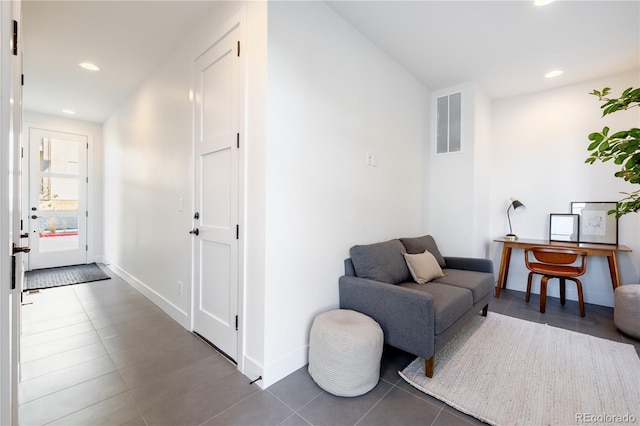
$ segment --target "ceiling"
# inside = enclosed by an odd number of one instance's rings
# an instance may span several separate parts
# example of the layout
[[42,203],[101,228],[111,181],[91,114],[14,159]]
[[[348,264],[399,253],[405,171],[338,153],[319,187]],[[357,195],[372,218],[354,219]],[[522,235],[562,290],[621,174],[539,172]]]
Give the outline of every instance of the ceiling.
[[[329,1],[329,6],[432,91],[476,80],[492,99],[537,91],[640,68],[640,0],[624,1],[558,1],[538,8],[529,0],[494,1]],[[25,87],[24,109],[61,116],[63,109],[75,110],[74,118],[101,123],[157,66],[202,16],[214,9],[216,1],[39,1],[27,0],[22,2]],[[101,71],[92,74],[78,67],[81,61],[91,61],[101,66]],[[561,68],[565,73],[554,79],[544,79],[544,73]]]
[[[198,21],[212,10],[216,3],[205,1],[44,1],[22,0],[23,67],[25,76],[24,99],[24,109],[59,116],[65,108],[76,112],[72,118],[101,123],[139,86],[177,45]],[[84,61],[89,61],[101,67],[99,72],[88,72],[77,65]]]

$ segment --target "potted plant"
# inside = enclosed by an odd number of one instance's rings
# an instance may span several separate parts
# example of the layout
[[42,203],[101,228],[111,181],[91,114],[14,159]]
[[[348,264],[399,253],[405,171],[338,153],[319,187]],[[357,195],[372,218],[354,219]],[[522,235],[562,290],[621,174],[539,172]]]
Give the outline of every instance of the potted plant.
[[[591,142],[588,149],[592,153],[584,162],[592,164],[597,160],[604,162],[612,160],[616,164],[622,167],[614,175],[634,184],[640,184],[640,128],[632,128],[611,133],[609,127],[605,127],[599,132],[591,133],[588,137]],[[610,98],[611,88],[605,87],[602,91],[595,90],[589,94],[597,96],[602,103],[603,117],[614,112],[640,106],[640,88],[627,88],[618,98]],[[622,192],[627,196],[619,202],[616,210],[610,210],[608,214],[616,214],[616,219],[628,213],[640,211],[640,189],[629,193]]]

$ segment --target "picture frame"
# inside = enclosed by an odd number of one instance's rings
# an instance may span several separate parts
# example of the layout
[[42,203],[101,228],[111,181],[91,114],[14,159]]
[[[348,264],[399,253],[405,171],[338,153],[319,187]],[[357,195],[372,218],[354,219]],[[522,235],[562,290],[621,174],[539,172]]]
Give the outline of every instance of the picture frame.
[[608,214],[609,211],[617,209],[617,202],[571,202],[571,213],[580,215],[579,242],[618,245],[618,221],[614,214]]
[[579,242],[580,220],[580,214],[550,213],[549,230],[549,240],[552,241]]

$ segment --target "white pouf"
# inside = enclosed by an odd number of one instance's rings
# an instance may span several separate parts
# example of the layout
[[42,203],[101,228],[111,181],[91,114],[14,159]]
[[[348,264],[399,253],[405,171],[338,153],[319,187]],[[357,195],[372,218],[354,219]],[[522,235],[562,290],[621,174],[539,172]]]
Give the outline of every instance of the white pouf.
[[633,337],[640,339],[640,284],[621,285],[615,289],[614,302],[614,322],[617,328],[626,334]]
[[308,372],[318,385],[326,391],[338,396],[356,396],[364,394],[374,388],[379,381],[380,365],[384,339],[382,329],[376,321],[361,313],[351,310],[337,309],[320,314],[315,318],[311,328],[310,336],[309,359]]

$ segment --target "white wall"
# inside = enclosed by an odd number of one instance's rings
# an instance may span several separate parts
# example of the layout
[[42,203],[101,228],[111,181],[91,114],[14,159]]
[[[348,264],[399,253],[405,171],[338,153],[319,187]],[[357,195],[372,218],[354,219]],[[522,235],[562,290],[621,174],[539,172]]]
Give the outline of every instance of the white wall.
[[[490,188],[488,182],[489,165],[487,161],[490,145],[490,131],[488,120],[490,111],[488,98],[474,81],[434,92],[431,99],[431,120],[428,179],[429,189],[427,203],[428,207],[426,232],[434,236],[441,252],[446,256],[486,257],[488,252],[486,241],[489,237],[489,219],[487,214]],[[461,116],[461,151],[444,154],[436,154],[435,143],[436,125],[435,118],[436,111],[435,104],[437,97],[461,92],[462,107]]]
[[[240,369],[253,380],[263,372],[264,345],[265,201],[266,78],[267,2],[219,2],[214,12],[205,17],[146,81],[104,124],[105,156],[105,252],[113,268],[185,327],[191,329],[191,258],[192,238],[188,233],[192,226],[193,207],[192,122],[192,107],[189,95],[192,85],[194,59],[219,38],[231,18],[246,13],[246,45],[241,49],[246,55],[244,128],[241,167],[246,173],[241,181],[245,214],[241,221],[245,225],[240,249],[243,253],[241,295],[247,295],[240,309],[241,333],[240,338],[244,347],[243,357],[238,360]],[[178,281],[185,283],[183,295],[178,292]]]
[[[265,349],[264,384],[268,385],[307,363],[308,332],[315,314],[338,306],[338,277],[344,273],[343,261],[352,245],[369,243],[402,236],[418,236],[423,226],[423,150],[427,140],[423,123],[428,120],[428,94],[425,88],[322,2],[274,2],[269,4],[266,206]],[[366,152],[375,153],[378,167],[366,166]]]
[[[190,98],[193,76],[193,61],[223,35],[224,25],[234,14],[243,13],[244,3],[220,2],[214,12],[204,18],[133,95],[111,115],[104,125],[105,155],[105,253],[113,267],[185,327],[191,328],[191,262],[192,236],[187,233],[192,227],[193,208],[192,191],[192,104]],[[180,294],[178,282],[184,283],[184,291]]]
[[[514,196],[524,203],[528,209],[523,214],[511,214],[514,232],[522,238],[548,239],[549,213],[570,213],[570,202],[575,201],[616,201],[622,198],[620,192],[636,190],[638,185],[633,185],[613,176],[618,167],[610,163],[585,164],[584,160],[588,157],[588,134],[600,130],[606,125],[621,130],[640,125],[640,110],[636,108],[601,118],[600,104],[596,97],[587,94],[593,90],[611,86],[615,95],[630,86],[637,87],[640,83],[640,75],[634,72],[599,79],[548,91],[493,101],[491,117],[492,136],[491,199],[491,236],[498,237],[508,232],[506,212],[510,197]],[[634,252],[618,254],[622,283],[639,283],[640,263],[640,220],[638,214],[629,214],[619,220],[619,243],[630,247]],[[588,271],[583,280],[585,302],[613,307],[613,296],[606,259],[591,256],[588,261]],[[508,288],[525,291],[527,275],[522,250],[514,250],[509,276]],[[491,255],[498,270],[501,246],[493,242]],[[568,285],[567,298],[576,299],[575,286]],[[557,286],[552,286],[551,296],[558,297]],[[535,280],[534,292],[539,292],[539,281]]]
[[244,358],[241,363],[244,374],[253,379],[263,374],[265,335],[265,256],[266,234],[265,230],[266,200],[266,159],[267,155],[266,136],[267,119],[266,114],[267,92],[267,2],[252,2],[247,5],[247,75],[245,88],[246,98],[246,141],[244,153],[244,237],[240,242],[242,247],[244,259],[243,269],[244,283],[243,287],[244,303],[242,310],[241,328],[244,351]]
[[49,130],[87,135],[89,143],[88,162],[89,193],[87,203],[89,214],[88,246],[89,244],[88,262],[104,262],[103,215],[103,180],[104,172],[102,130],[101,124],[48,115],[31,111],[24,111],[23,120],[23,133],[25,152],[25,157],[23,161],[23,216],[26,224],[30,212],[28,204],[28,161],[29,127],[35,127]]

